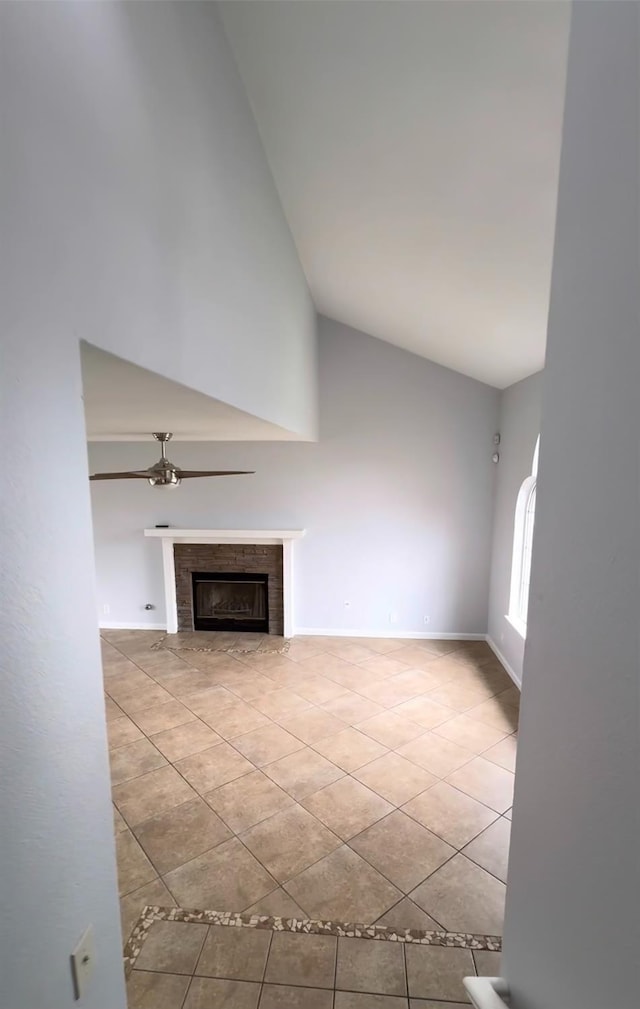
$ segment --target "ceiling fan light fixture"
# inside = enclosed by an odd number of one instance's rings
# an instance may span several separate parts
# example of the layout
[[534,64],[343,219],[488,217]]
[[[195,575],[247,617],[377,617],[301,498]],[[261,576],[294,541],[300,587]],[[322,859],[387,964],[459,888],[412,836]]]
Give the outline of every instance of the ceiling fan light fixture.
[[159,461],[145,470],[103,473],[89,475],[89,480],[94,481],[125,479],[146,479],[151,487],[160,487],[175,488],[181,485],[183,479],[205,477],[252,475],[254,471],[220,470],[190,470],[182,469],[168,460],[165,453],[165,445],[172,437],[172,433],[158,433],[154,432],[152,437],[161,444],[161,457]]

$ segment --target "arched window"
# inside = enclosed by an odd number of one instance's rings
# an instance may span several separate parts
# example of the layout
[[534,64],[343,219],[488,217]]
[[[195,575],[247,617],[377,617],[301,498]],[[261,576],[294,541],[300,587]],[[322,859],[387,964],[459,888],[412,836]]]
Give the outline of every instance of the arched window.
[[508,618],[522,636],[526,637],[532,550],[535,515],[539,443],[539,437],[535,448],[531,474],[525,479],[520,489],[516,504],[514,527],[513,554],[510,596]]

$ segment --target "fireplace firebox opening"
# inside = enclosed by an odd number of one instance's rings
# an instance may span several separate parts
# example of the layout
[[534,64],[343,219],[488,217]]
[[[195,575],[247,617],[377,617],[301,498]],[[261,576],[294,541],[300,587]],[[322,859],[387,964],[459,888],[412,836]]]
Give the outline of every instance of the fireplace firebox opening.
[[193,626],[195,630],[226,631],[252,631],[269,634],[268,574],[232,572],[203,572],[193,571],[192,577]]

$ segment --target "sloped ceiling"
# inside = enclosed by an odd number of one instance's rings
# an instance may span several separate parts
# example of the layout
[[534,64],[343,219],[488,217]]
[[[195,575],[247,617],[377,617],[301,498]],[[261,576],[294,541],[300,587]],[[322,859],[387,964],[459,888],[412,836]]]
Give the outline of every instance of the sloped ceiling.
[[319,311],[496,387],[506,386],[540,369],[544,362],[570,6],[559,2],[357,2],[254,0],[220,3],[225,27],[245,83],[281,199]]

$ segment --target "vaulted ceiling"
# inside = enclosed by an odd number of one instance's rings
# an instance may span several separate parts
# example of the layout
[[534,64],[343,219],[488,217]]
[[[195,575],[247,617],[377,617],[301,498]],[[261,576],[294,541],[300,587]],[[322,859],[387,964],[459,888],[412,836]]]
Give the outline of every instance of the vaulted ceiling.
[[226,31],[236,57],[286,213],[318,311],[495,386],[504,387],[540,369],[544,362],[570,7],[566,3],[400,0],[350,2],[247,0],[220,4]]

